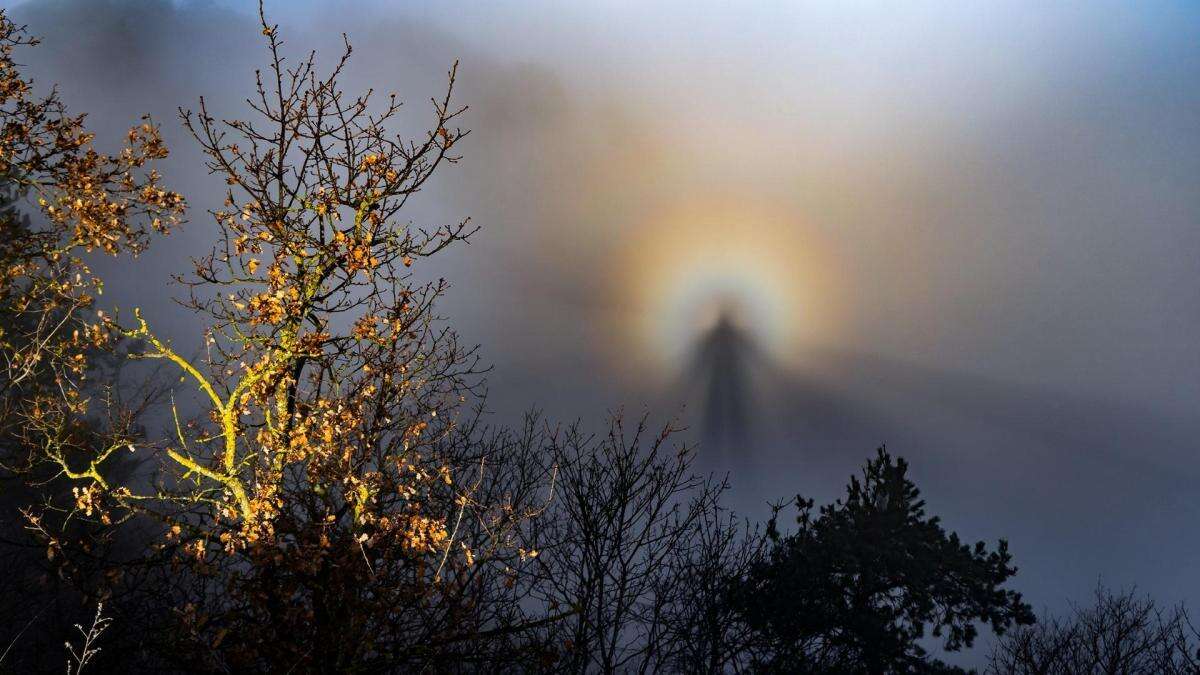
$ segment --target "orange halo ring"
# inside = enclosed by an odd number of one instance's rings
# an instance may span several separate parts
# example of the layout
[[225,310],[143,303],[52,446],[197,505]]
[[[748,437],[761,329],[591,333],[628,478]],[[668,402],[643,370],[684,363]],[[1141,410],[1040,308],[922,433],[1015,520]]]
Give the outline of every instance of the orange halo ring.
[[698,336],[714,324],[722,312],[733,307],[734,318],[776,358],[791,362],[802,345],[828,341],[837,326],[828,258],[815,233],[795,218],[743,207],[715,207],[708,205],[673,210],[650,219],[627,237],[617,292],[630,300],[635,312],[623,328],[622,362],[639,369],[648,367],[669,372],[680,368]]

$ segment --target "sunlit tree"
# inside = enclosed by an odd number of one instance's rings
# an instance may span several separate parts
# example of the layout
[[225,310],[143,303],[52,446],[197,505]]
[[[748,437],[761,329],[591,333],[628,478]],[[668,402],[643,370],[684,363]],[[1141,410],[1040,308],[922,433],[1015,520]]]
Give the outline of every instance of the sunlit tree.
[[[89,254],[137,255],[146,247],[153,232],[164,233],[179,221],[185,206],[182,196],[161,186],[152,163],[168,154],[155,126],[148,120],[130,130],[125,148],[113,155],[96,151],[82,115],[71,116],[55,91],[39,96],[14,59],[17,50],[37,43],[0,11],[0,175],[7,198],[0,219],[0,405],[4,406],[2,423],[10,468],[23,469],[42,461],[52,461],[65,476],[104,483],[99,468],[113,451],[127,445],[120,426],[105,430],[112,438],[97,452],[94,424],[79,438],[92,398],[104,398],[104,392],[86,388],[92,357],[111,346],[113,337],[94,305],[104,286],[88,264]],[[36,214],[23,214],[19,206],[28,202]],[[76,450],[85,460],[77,464]]]
[[168,155],[155,125],[147,118],[129,131],[124,147],[112,154],[98,150],[81,114],[71,114],[54,89],[40,89],[23,72],[19,61],[38,43],[0,9],[0,310],[0,529],[3,543],[0,620],[23,638],[5,646],[6,666],[62,665],[64,655],[58,651],[73,621],[83,620],[79,598],[103,598],[120,582],[121,571],[113,549],[123,543],[113,527],[115,513],[97,507],[98,488],[129,477],[133,468],[127,450],[142,439],[140,415],[154,388],[120,391],[115,374],[121,351],[131,346],[107,329],[97,304],[104,287],[92,264],[101,256],[137,257],[157,234],[165,234],[179,222],[185,206],[182,196],[162,186],[153,164]]
[[[215,667],[272,670],[285,663],[328,672],[423,660],[499,627],[462,586],[472,567],[486,564],[508,574],[530,552],[512,545],[512,529],[534,510],[505,497],[486,504],[475,498],[490,468],[480,452],[458,452],[461,418],[479,383],[478,359],[434,313],[447,282],[417,280],[419,263],[475,231],[467,221],[426,229],[405,220],[402,209],[442,164],[456,161],[455,146],[468,134],[453,125],[464,109],[452,106],[453,68],[445,96],[432,102],[428,131],[411,140],[391,130],[401,108],[396,96],[347,95],[338,84],[352,54],[349,43],[328,74],[317,73],[315,54],[288,66],[277,29],[259,14],[271,61],[258,78],[249,118],[218,119],[202,98],[196,111],[181,111],[182,122],[207,156],[207,168],[227,185],[224,205],[211,211],[217,234],[216,245],[179,279],[189,291],[185,303],[207,320],[199,357],[175,348],[137,308],[109,313],[87,328],[91,343],[122,339],[139,345],[130,358],[158,361],[171,374],[170,438],[160,443],[122,436],[119,445],[93,443],[76,458],[47,451],[76,482],[77,508],[101,519],[154,518],[164,527],[163,550],[175,551],[192,575],[177,593],[184,630]],[[62,222],[77,223],[81,245],[113,249],[140,246],[139,231],[127,226],[113,239],[57,214],[75,201],[59,199],[46,208]],[[106,472],[106,457],[118,447],[145,459],[151,474],[123,481]],[[181,203],[152,188],[130,184],[154,206]],[[132,140],[156,139],[147,125]]]

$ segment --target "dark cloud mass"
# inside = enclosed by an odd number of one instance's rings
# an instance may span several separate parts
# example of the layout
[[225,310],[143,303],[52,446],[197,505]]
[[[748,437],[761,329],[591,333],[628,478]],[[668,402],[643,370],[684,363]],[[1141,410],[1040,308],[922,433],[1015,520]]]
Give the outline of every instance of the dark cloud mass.
[[[331,58],[346,31],[357,48],[348,86],[400,92],[417,130],[451,63],[461,60],[459,100],[471,106],[466,156],[413,205],[414,222],[444,222],[470,215],[485,229],[432,271],[456,284],[443,310],[494,365],[489,406],[500,421],[538,405],[555,417],[595,419],[619,405],[683,417],[697,440],[709,435],[707,466],[734,470],[735,504],[758,517],[765,501],[797,493],[831,498],[852,469],[880,442],[909,459],[932,509],[969,539],[1007,537],[1021,568],[1017,583],[1037,605],[1058,608],[1102,580],[1196,603],[1200,458],[1200,90],[1200,10],[1186,3],[1098,4],[1053,8],[1035,4],[774,6],[730,10],[715,3],[681,7],[438,4],[427,9],[388,3],[268,3],[294,56],[313,48]],[[57,82],[102,138],[114,138],[145,112],[162,121],[174,154],[163,172],[192,199],[191,222],[130,275],[111,269],[110,302],[141,305],[160,316],[177,342],[198,344],[192,320],[169,301],[180,290],[162,283],[210,240],[203,209],[218,204],[219,192],[174,116],[203,94],[215,111],[237,115],[263,57],[250,5],[154,0],[42,0],[18,5],[13,13],[45,41],[29,66],[42,84]],[[810,273],[813,314],[795,320],[795,341],[781,350],[753,328],[724,324],[679,338],[694,361],[664,359],[632,329],[657,310],[629,289],[647,271],[635,254],[657,240],[660,214],[720,202],[732,213],[774,213],[772,224],[713,227],[670,244],[680,251],[726,237],[817,242],[810,251],[776,250],[784,266]],[[739,428],[754,436],[738,455],[725,436]]]

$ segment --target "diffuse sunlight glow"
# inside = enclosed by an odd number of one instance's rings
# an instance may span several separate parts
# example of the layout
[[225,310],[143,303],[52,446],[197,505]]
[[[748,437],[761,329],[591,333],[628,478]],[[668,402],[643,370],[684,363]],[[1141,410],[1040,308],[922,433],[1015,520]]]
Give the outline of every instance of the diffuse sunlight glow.
[[839,324],[830,261],[812,229],[793,219],[744,207],[749,200],[730,200],[730,205],[697,205],[654,216],[629,239],[624,273],[616,276],[627,286],[617,291],[633,298],[637,316],[625,328],[627,353],[647,354],[643,367],[673,371],[680,366],[700,335],[713,327],[722,313],[747,330],[773,357],[790,361],[801,345],[827,340]]

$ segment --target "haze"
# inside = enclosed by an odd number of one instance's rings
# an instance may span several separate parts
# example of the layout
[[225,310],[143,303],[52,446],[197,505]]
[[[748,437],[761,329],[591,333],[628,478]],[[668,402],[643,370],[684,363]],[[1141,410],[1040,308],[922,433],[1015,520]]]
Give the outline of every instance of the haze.
[[[460,102],[471,106],[463,159],[413,205],[416,223],[473,218],[484,230],[437,271],[455,284],[443,311],[493,364],[488,405],[499,423],[537,406],[556,419],[601,422],[608,410],[649,411],[658,421],[681,415],[711,468],[733,471],[736,506],[759,518],[767,501],[802,493],[828,499],[880,442],[909,460],[932,510],[969,540],[1007,538],[1021,570],[1014,583],[1041,610],[1083,597],[1096,582],[1143,589],[1168,602],[1196,600],[1200,415],[1200,269],[1200,6],[1190,3],[762,3],[736,8],[719,2],[438,4],[313,2],[267,3],[296,57],[311,47],[332,58],[345,31],[356,48],[348,85],[397,91],[410,104],[414,129],[453,61],[460,60]],[[153,280],[109,271],[108,297],[140,299],[177,342],[199,346],[191,317],[170,302],[181,290],[164,282],[212,240],[204,208],[218,206],[221,184],[206,176],[174,113],[204,95],[215,112],[236,112],[264,58],[249,3],[43,0],[15,6],[13,16],[45,41],[30,69],[43,84],[58,82],[68,103],[87,111],[99,139],[115,138],[144,112],[160,120],[174,154],[162,170],[194,205],[188,225],[141,264]],[[704,440],[716,399],[749,440],[732,450]],[[712,327],[737,331],[737,358],[704,356]],[[717,325],[723,302],[740,306],[744,321],[735,327]]]

